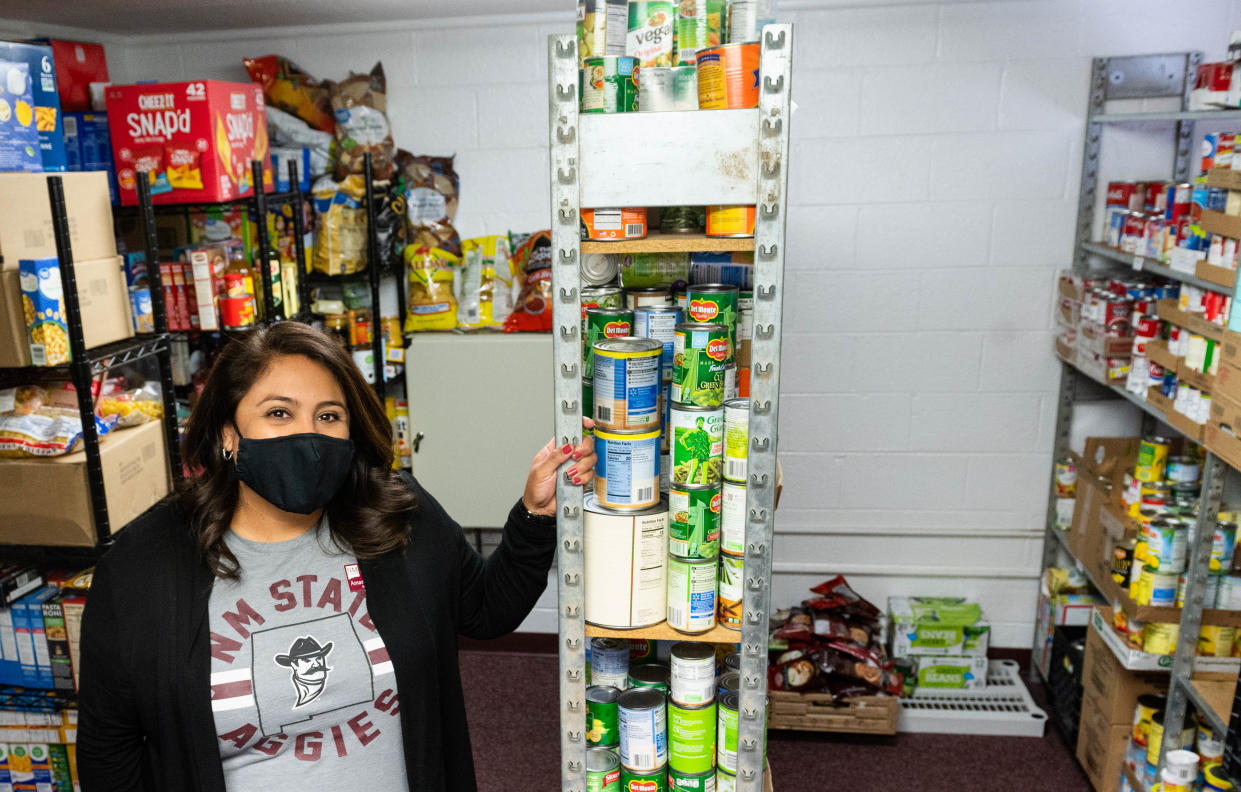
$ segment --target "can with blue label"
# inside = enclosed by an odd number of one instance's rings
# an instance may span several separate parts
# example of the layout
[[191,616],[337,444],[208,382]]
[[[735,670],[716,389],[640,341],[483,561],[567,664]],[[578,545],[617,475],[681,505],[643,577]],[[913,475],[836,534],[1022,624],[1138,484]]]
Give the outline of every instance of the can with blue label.
[[595,342],[593,348],[594,419],[597,427],[614,430],[638,430],[652,428],[658,432],[661,418],[659,410],[660,362],[663,350],[663,343],[655,339],[625,337],[604,339]]
[[667,598],[669,626],[680,632],[692,634],[708,632],[716,626],[716,604],[718,564],[716,559],[693,560],[669,556],[667,565],[668,573]]
[[665,305],[642,305],[634,308],[634,336],[659,340],[663,343],[663,351],[661,357],[661,379],[667,383],[672,380],[674,347],[677,324],[683,322],[683,311],[678,307],[671,304]]
[[620,758],[622,766],[627,770],[645,773],[658,771],[666,766],[668,759],[666,700],[664,692],[651,688],[636,688],[625,691],[619,698]]
[[657,424],[653,429],[622,432],[596,428],[595,433],[595,449],[597,459],[595,469],[594,492],[599,504],[613,509],[628,510],[644,509],[656,505],[660,499],[659,443],[661,434]]

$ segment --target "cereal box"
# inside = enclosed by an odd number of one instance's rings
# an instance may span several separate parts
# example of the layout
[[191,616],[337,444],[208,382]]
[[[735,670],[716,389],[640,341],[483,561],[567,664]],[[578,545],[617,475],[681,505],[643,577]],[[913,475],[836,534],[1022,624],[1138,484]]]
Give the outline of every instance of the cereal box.
[[34,111],[34,122],[39,143],[39,154],[43,171],[62,172],[66,170],[66,159],[63,126],[51,49],[45,46],[0,41],[0,61],[23,63],[27,66]]
[[71,357],[69,346],[61,277],[58,258],[53,257],[40,259],[24,259],[19,262],[19,270],[23,309],[25,315],[28,341],[30,345],[32,362],[36,366],[56,366],[69,362]]
[[25,62],[0,58],[0,171],[29,171],[40,172],[43,168],[35,117],[29,68]]
[[209,81],[112,86],[106,92],[110,134],[122,205],[137,204],[137,174],[147,172],[154,204],[168,204],[228,201],[252,194],[251,160],[263,162],[263,190],[269,192],[274,189],[262,88],[256,84]]

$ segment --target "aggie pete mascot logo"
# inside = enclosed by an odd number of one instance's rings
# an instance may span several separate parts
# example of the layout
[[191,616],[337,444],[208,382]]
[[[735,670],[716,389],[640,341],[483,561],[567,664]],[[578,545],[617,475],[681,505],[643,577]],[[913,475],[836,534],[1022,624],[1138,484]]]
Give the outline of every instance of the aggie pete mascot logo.
[[291,679],[297,694],[296,709],[317,699],[324,692],[328,674],[332,669],[327,665],[326,657],[332,650],[334,644],[330,641],[322,647],[313,636],[297,637],[287,654],[279,654],[274,657],[275,663],[291,669]]

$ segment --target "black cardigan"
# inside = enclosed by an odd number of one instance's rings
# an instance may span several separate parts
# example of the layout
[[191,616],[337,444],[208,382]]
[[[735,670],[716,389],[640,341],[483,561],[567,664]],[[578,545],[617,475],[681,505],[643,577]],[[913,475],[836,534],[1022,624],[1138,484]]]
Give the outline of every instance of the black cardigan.
[[[211,707],[208,604],[213,578],[197,552],[184,512],[174,503],[157,507],[124,530],[96,567],[82,629],[77,762],[84,792],[224,792],[225,786]],[[457,634],[477,639],[498,637],[514,630],[529,613],[545,587],[556,544],[555,527],[528,515],[519,500],[509,515],[500,546],[485,562],[465,539],[460,528],[430,495],[414,482],[417,503],[409,547],[360,564],[370,614],[387,647],[396,675],[409,788],[417,792],[477,790],[457,658]]]

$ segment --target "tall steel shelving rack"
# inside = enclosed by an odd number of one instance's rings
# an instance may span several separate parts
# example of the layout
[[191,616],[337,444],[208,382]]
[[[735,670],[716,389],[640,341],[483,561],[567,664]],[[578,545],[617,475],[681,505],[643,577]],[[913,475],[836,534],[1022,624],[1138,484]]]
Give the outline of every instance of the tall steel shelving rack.
[[[1104,128],[1126,124],[1172,123],[1174,149],[1172,176],[1176,181],[1190,181],[1196,174],[1195,121],[1241,121],[1241,111],[1188,111],[1189,98],[1202,57],[1199,52],[1102,58],[1093,61],[1079,194],[1079,202],[1072,270],[1079,273],[1099,272],[1118,263],[1214,291],[1234,291],[1165,266],[1154,260],[1123,253],[1092,241]],[[1225,476],[1231,468],[1215,454],[1208,451],[1203,468],[1201,497],[1194,542],[1189,549],[1185,601],[1180,613],[1178,646],[1170,664],[1170,680],[1165,718],[1165,734],[1179,734],[1190,701],[1218,732],[1227,733],[1226,769],[1233,778],[1241,774],[1241,752],[1232,749],[1238,735],[1229,731],[1228,712],[1220,712],[1221,695],[1208,695],[1191,677],[1196,668],[1228,666],[1235,675],[1237,661],[1209,663],[1195,660],[1198,635],[1203,622],[1204,596],[1214,527],[1218,515]],[[1114,385],[1099,382],[1068,362],[1062,360],[1054,441],[1053,462],[1068,454],[1074,403],[1111,397],[1122,398],[1142,409],[1142,433],[1152,432],[1164,414],[1141,397]],[[1056,501],[1054,492],[1049,493],[1042,568],[1051,565],[1059,551],[1071,555],[1064,532],[1055,527]],[[1107,101],[1157,99],[1179,96],[1180,109],[1161,112],[1106,112]],[[1167,739],[1161,747],[1159,770],[1172,741]],[[1043,637],[1035,632],[1035,658],[1041,650]],[[1234,702],[1233,722],[1238,724],[1241,713]],[[1145,788],[1136,777],[1130,779],[1140,790]]]
[[[764,26],[761,36],[758,109],[579,115],[578,58],[574,36],[551,36],[549,42],[549,116],[554,340],[553,344],[554,412],[558,444],[579,442],[581,432],[580,256],[592,246],[579,240],[579,207],[753,204],[758,207],[754,240],[650,239],[638,244],[606,243],[611,252],[723,250],[753,250],[755,302],[751,376],[743,626],[739,634],[721,627],[695,639],[740,643],[741,665],[737,792],[760,792],[764,783],[766,677],[773,535],[788,167],[792,25]],[[594,635],[619,634],[585,625],[582,491],[565,478],[558,480],[558,614],[562,792],[585,792],[585,642]],[[631,638],[696,640],[661,626],[622,633]]]

